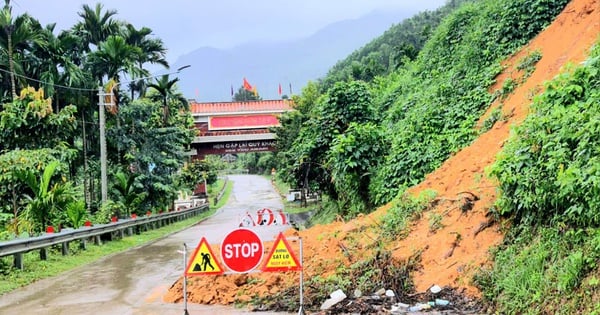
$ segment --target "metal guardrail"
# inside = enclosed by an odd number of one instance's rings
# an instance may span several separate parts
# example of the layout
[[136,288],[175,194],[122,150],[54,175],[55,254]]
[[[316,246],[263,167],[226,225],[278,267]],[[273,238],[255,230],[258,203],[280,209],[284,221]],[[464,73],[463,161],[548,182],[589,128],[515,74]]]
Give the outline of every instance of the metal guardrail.
[[[101,224],[89,227],[83,227],[78,229],[45,234],[40,236],[22,239],[17,239],[0,243],[0,257],[15,255],[15,266],[22,268],[21,255],[27,252],[38,249],[43,250],[48,247],[59,244],[67,244],[72,241],[83,240],[115,232],[120,232],[123,236],[123,231],[139,227],[148,227],[148,225],[157,223],[160,225],[166,221],[171,224],[171,220],[179,220],[198,215],[208,209],[208,203],[199,207],[160,214],[155,214],[148,216],[138,217],[134,219],[125,219],[117,222],[105,224]],[[45,254],[40,255],[45,257]]]

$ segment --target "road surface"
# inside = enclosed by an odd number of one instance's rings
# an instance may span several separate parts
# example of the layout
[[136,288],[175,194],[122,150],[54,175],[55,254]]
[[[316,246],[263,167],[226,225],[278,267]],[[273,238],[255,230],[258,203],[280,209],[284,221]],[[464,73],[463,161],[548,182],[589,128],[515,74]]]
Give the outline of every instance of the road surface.
[[[263,177],[252,175],[233,175],[228,178],[234,182],[233,190],[228,203],[213,216],[199,224],[155,242],[121,253],[110,256],[52,278],[42,280],[7,294],[0,296],[0,314],[7,315],[35,314],[54,315],[98,314],[117,315],[179,315],[184,313],[182,304],[171,304],[162,302],[162,297],[168,289],[182,274],[184,269],[181,251],[185,242],[190,252],[197,246],[201,238],[205,236],[209,244],[220,244],[226,234],[238,227],[241,219],[248,211],[255,211],[262,208],[282,209],[281,200],[269,181]],[[246,314],[246,311],[223,306],[207,306],[188,303],[189,315],[204,314]],[[265,242],[274,240],[279,232],[289,228],[284,226],[251,227]]]

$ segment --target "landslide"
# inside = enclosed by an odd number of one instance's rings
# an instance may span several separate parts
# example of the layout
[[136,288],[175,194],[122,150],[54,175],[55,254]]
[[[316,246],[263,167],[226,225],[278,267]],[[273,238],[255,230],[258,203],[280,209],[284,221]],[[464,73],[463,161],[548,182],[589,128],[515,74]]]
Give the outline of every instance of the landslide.
[[[532,97],[543,90],[543,83],[559,74],[565,64],[582,62],[600,33],[600,0],[572,0],[551,24],[524,47],[503,62],[504,70],[496,79],[496,83],[489,92],[500,91],[507,78],[520,83],[505,97],[497,100],[481,118],[480,126],[496,111],[501,113],[499,120],[470,145],[449,158],[436,170],[427,175],[421,183],[409,189],[411,195],[416,196],[431,189],[438,194],[409,225],[406,237],[389,240],[382,235],[382,219],[394,204],[388,204],[371,213],[347,222],[341,220],[300,231],[289,229],[285,235],[289,237],[301,237],[304,244],[304,276],[307,281],[306,304],[318,307],[336,287],[328,279],[337,277],[338,282],[346,282],[351,289],[366,273],[373,273],[382,268],[394,273],[398,286],[405,286],[415,292],[424,292],[433,285],[452,288],[468,296],[478,297],[481,293],[473,284],[472,277],[479,268],[490,263],[489,250],[503,241],[506,224],[490,218],[489,211],[497,197],[497,185],[486,176],[485,168],[492,164],[509,136],[511,126],[518,124],[527,116]],[[267,297],[289,292],[289,304],[297,289],[298,273],[260,273],[254,274],[195,277],[188,279],[189,302],[211,304],[230,304],[238,302],[257,302],[256,297]],[[532,73],[525,74],[517,65],[534,51],[539,51],[541,57]],[[178,279],[163,298],[168,302],[182,302],[182,279]],[[271,245],[266,244],[265,253],[269,253]],[[385,263],[393,264],[394,268],[386,268]],[[292,246],[297,249],[298,243],[293,241]],[[218,251],[218,246],[213,245],[213,250]],[[294,305],[287,305],[289,309],[294,309]]]

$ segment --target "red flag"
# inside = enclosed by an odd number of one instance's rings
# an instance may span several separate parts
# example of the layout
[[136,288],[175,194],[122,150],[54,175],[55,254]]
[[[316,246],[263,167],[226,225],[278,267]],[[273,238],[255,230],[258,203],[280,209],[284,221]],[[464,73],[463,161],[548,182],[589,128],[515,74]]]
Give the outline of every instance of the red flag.
[[248,91],[253,91],[253,88],[246,79],[247,78],[243,78],[243,88]]
[[280,97],[282,94],[282,88],[280,83],[278,87],[278,93]]

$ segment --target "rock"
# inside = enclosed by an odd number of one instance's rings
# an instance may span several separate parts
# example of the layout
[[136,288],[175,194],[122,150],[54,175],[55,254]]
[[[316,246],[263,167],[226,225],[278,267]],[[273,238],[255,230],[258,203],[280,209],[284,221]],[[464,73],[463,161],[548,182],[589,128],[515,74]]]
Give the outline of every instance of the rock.
[[336,304],[342,301],[347,297],[344,292],[340,289],[337,290],[330,294],[330,299],[328,299],[321,305],[320,309],[322,310],[326,310],[330,308]]
[[435,285],[431,287],[430,290],[431,293],[436,294],[440,292],[441,292],[442,288],[438,285]]
[[375,292],[375,295],[381,296],[385,294],[386,290],[382,288],[380,289],[379,290]]
[[357,289],[354,290],[353,294],[354,298],[358,298],[362,297],[362,292],[361,290],[357,288]]
[[385,296],[390,297],[395,297],[395,293],[391,290],[390,291],[389,289],[385,291]]

